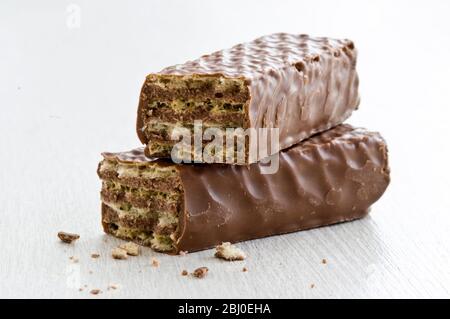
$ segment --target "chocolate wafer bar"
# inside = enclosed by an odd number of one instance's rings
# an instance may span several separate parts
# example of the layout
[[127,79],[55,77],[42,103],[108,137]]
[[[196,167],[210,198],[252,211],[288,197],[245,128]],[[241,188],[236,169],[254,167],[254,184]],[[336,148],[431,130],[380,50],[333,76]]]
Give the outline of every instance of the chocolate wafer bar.
[[[145,152],[147,156],[170,157],[173,146],[178,142],[172,135],[175,127],[183,127],[193,131],[194,121],[201,120],[203,130],[210,128],[241,128],[245,130],[249,128],[279,128],[279,149],[269,149],[267,154],[249,154],[249,145],[260,145],[265,141],[251,141],[257,137],[247,137],[244,161],[239,162],[234,158],[234,164],[243,164],[256,162],[267,156],[289,147],[313,135],[342,123],[359,106],[358,83],[356,68],[357,53],[352,41],[279,33],[262,37],[250,42],[236,45],[229,49],[215,52],[192,61],[166,68],[159,72],[148,75],[142,87],[137,117],[137,132],[140,139],[146,146]],[[194,160],[196,151],[193,146],[188,152],[189,158]],[[226,152],[223,156],[215,162],[226,162]],[[230,157],[237,157],[235,150],[229,150],[234,152]]]
[[261,174],[264,164],[257,163],[246,166],[218,164],[175,164],[164,160],[147,158],[142,148],[120,153],[104,153],[98,168],[98,174],[102,181],[102,221],[105,232],[126,240],[131,240],[159,251],[174,253],[200,250],[212,247],[223,242],[235,242],[312,228],[357,219],[366,215],[370,206],[383,194],[390,181],[386,144],[379,134],[345,125],[340,125],[279,153],[279,170],[273,174]]

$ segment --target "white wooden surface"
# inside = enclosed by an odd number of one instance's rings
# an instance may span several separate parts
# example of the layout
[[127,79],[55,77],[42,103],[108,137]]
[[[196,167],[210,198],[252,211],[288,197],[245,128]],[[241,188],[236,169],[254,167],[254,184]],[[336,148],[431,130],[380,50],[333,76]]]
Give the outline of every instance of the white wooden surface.
[[[250,297],[338,297],[450,297],[449,125],[450,25],[448,17],[450,2],[444,1],[193,1],[128,1],[127,5],[105,1],[74,1],[74,7],[67,1],[0,1],[0,297],[58,297],[69,298],[156,297]],[[348,122],[382,132],[390,146],[392,182],[385,196],[373,207],[371,216],[361,221],[309,231],[247,242],[238,245],[250,255],[245,262],[228,263],[213,259],[211,250],[180,257],[167,256],[144,250],[143,255],[124,261],[111,260],[108,252],[120,242],[102,234],[99,221],[99,181],[95,173],[100,151],[129,149],[139,144],[133,128],[140,86],[146,73],[264,34],[279,31],[352,38],[360,51],[359,65],[362,101],[361,107]],[[55,236],[60,229],[80,233],[82,238],[72,247],[60,243]],[[200,265],[211,268],[208,277],[202,280],[180,276],[182,269],[192,270]],[[104,293],[95,297],[87,292],[93,288],[103,289]],[[160,268],[150,267],[150,257],[159,258]],[[105,291],[109,284],[119,284],[118,291]],[[102,254],[98,260],[89,258],[92,251]],[[72,15],[80,8],[80,25]],[[71,263],[69,256],[80,258],[78,263]],[[250,270],[246,274],[241,271],[244,265]]]

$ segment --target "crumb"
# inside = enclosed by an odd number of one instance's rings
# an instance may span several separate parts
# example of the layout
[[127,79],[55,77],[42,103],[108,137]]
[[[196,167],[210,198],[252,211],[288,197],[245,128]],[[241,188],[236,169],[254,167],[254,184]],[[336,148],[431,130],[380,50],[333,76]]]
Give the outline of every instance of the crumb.
[[244,260],[246,257],[245,253],[240,249],[232,245],[228,242],[225,242],[220,245],[216,247],[215,257],[230,261]]
[[81,237],[77,234],[64,232],[63,231],[59,231],[57,235],[62,242],[70,244],[71,243],[79,239]]
[[152,258],[151,263],[152,266],[155,267],[159,267],[160,264],[158,259],[154,258]]
[[93,271],[91,270],[89,270],[89,274],[93,274]]
[[326,259],[322,259],[322,264],[327,264],[327,260]]
[[89,286],[86,284],[83,286],[86,288]]
[[74,263],[78,263],[79,259],[76,257],[72,256],[68,258]]
[[310,287],[311,289],[315,288],[315,284],[311,284]]
[[185,256],[189,253],[186,251],[180,251],[179,254],[181,256]]
[[199,278],[204,278],[207,274],[209,270],[207,267],[200,267],[196,269],[195,270],[192,274],[194,277]]
[[81,292],[85,289],[82,288],[77,289]]
[[127,259],[127,254],[126,250],[119,248],[114,248],[112,251],[112,257],[115,259],[121,259],[119,260]]
[[247,272],[249,270],[245,267],[243,267],[242,270],[243,272]]
[[92,253],[91,256],[91,258],[99,258],[100,256],[100,254],[96,253]]
[[107,289],[110,290],[114,290],[118,289],[118,286],[114,284],[110,284],[112,285],[109,285]]
[[182,276],[187,276],[188,275],[188,271],[187,270],[183,270],[181,273]]
[[119,248],[125,250],[128,255],[133,256],[138,256],[140,253],[140,246],[132,242],[128,242],[128,243],[120,245]]
[[90,292],[90,294],[95,295],[97,295],[101,293],[101,290],[99,289],[92,289]]

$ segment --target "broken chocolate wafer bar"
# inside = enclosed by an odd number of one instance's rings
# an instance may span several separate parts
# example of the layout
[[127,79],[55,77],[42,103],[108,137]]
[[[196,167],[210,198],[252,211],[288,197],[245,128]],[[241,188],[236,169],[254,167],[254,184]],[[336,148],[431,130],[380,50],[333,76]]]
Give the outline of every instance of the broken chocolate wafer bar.
[[257,163],[246,166],[219,164],[175,164],[167,161],[145,157],[143,148],[121,153],[103,153],[104,158],[99,164],[98,173],[102,181],[102,219],[105,232],[126,240],[131,240],[164,252],[177,253],[181,251],[194,251],[209,248],[224,242],[235,242],[312,228],[357,219],[366,215],[370,206],[381,197],[389,183],[389,173],[386,143],[379,134],[345,125],[340,125],[279,153],[279,170],[273,174],[261,174],[263,163]]
[[[279,148],[268,149],[267,153],[249,154],[249,145],[261,146],[266,141],[257,141],[257,136],[246,137],[245,160],[238,163],[235,151],[230,155],[227,150],[214,162],[228,162],[225,155],[231,156],[235,164],[252,163],[298,143],[306,138],[342,123],[359,106],[358,79],[356,71],[357,52],[352,41],[279,33],[262,37],[250,42],[236,45],[229,49],[216,52],[186,63],[166,68],[159,72],[148,75],[141,90],[137,119],[137,132],[140,139],[146,146],[146,156],[170,157],[172,148],[180,140],[172,140],[174,128],[183,127],[193,132],[194,120],[202,120],[202,130],[209,128],[240,128],[244,130],[251,128],[279,128]],[[188,152],[188,159],[195,159],[196,148],[191,147]]]

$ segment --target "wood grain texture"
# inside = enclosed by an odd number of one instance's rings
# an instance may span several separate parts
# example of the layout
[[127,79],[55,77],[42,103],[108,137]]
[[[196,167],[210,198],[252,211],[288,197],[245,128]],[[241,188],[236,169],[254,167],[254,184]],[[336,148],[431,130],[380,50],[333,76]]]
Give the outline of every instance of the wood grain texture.
[[[0,263],[0,297],[91,298],[161,298],[192,297],[253,298],[274,297],[301,298],[450,297],[450,248],[450,185],[448,127],[450,93],[447,89],[450,47],[449,21],[445,15],[450,5],[444,1],[379,1],[375,2],[345,1],[286,2],[282,8],[277,1],[258,1],[259,16],[252,16],[249,4],[236,13],[234,5],[217,8],[217,3],[196,1],[167,4],[163,1],[144,2],[124,7],[104,2],[75,1],[81,8],[81,28],[67,28],[66,2],[44,1],[23,7],[14,2],[2,1],[0,5],[0,194],[0,238],[2,245]],[[388,141],[393,180],[384,197],[373,206],[371,215],[363,220],[314,230],[246,242],[238,245],[248,254],[248,260],[233,263],[215,259],[212,250],[176,257],[163,255],[144,249],[142,255],[124,261],[111,259],[110,252],[120,241],[102,234],[100,224],[100,183],[95,172],[101,151],[119,151],[138,146],[134,126],[139,90],[146,73],[242,41],[279,30],[352,38],[358,47],[362,102],[359,110],[350,118],[349,123],[380,131]],[[205,280],[180,276],[183,269],[190,271],[205,265],[211,270]],[[74,245],[64,245],[55,235],[61,230],[78,233],[82,236]],[[249,21],[247,29],[227,23],[229,16]],[[104,292],[94,297],[88,291],[97,287]],[[161,261],[158,268],[150,266],[152,256]],[[118,284],[118,290],[106,290],[110,284]],[[102,255],[97,260],[90,257],[94,251]],[[78,257],[78,264],[69,260],[71,256]],[[402,9],[408,5],[408,16]]]

